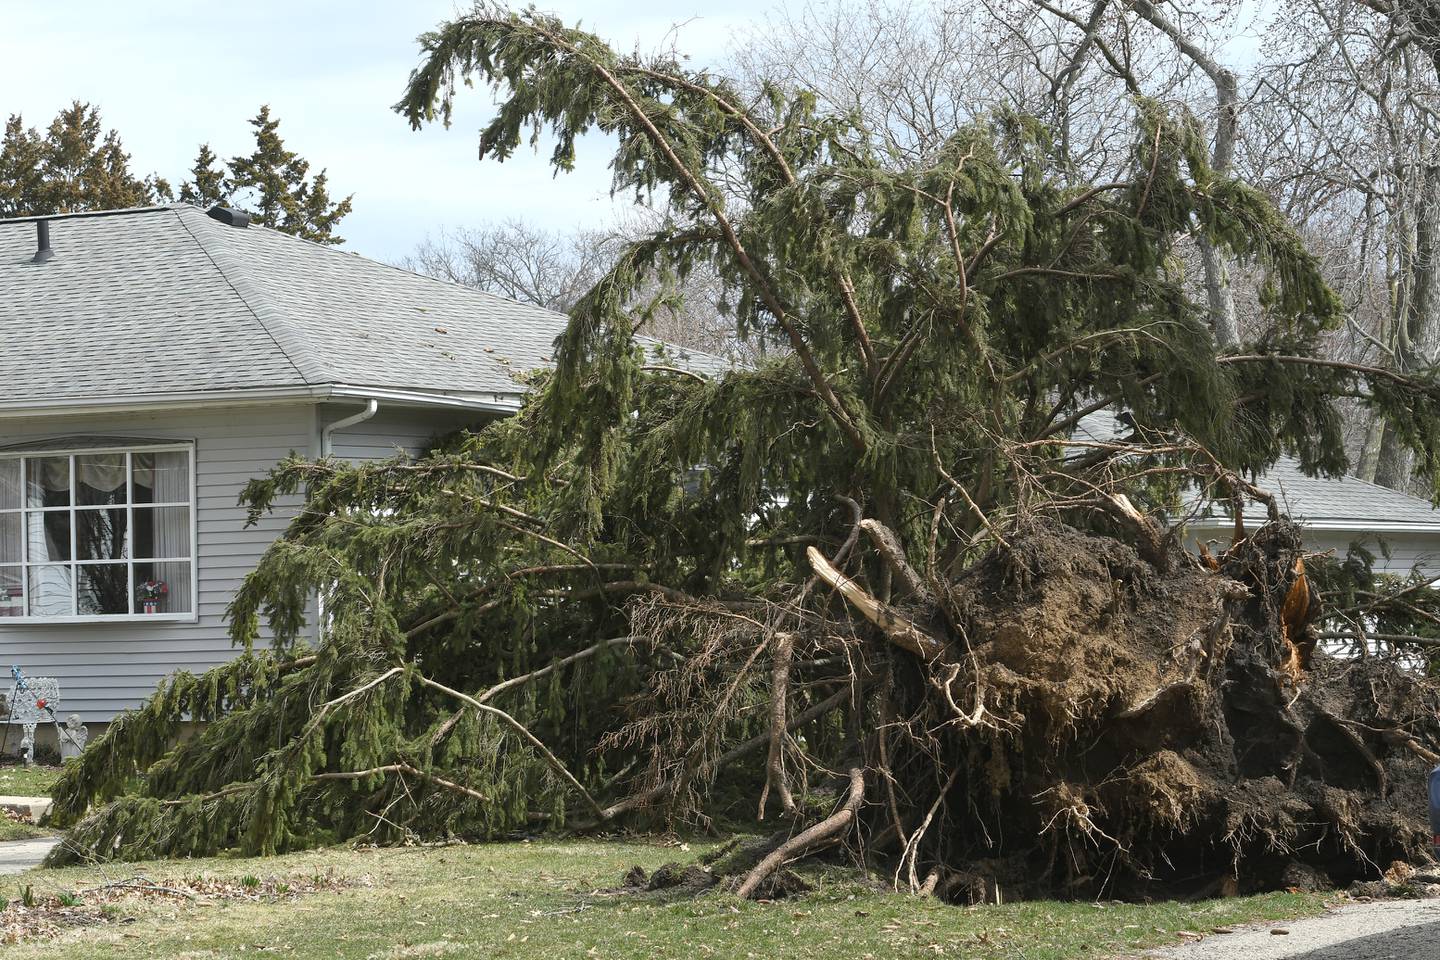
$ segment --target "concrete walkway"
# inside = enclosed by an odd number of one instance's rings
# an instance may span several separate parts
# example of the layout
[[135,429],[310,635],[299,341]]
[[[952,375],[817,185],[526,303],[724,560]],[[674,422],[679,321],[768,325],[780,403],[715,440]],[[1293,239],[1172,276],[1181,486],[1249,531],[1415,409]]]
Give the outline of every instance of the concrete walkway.
[[0,809],[11,811],[32,823],[39,823],[44,816],[49,812],[52,802],[49,797],[33,797],[0,795]]
[[1197,943],[1147,952],[1142,956],[1162,960],[1435,960],[1440,957],[1440,900],[1386,901],[1346,906],[1319,917],[1239,929],[1233,934],[1212,935]]
[[59,837],[47,837],[34,839],[0,842],[0,875],[17,874],[39,865],[47,854],[59,841]]
[[[59,841],[59,837],[42,837],[30,839],[0,842],[0,875],[17,874],[39,865],[48,853]],[[25,821],[38,824],[50,810],[51,802],[49,797],[0,796],[0,809],[16,815]]]

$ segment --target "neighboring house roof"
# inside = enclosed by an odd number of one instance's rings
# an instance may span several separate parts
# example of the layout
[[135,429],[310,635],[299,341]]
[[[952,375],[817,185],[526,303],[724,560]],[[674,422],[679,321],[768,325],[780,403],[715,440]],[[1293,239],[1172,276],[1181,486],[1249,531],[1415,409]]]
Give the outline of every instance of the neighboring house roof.
[[[1394,533],[1411,531],[1440,533],[1440,512],[1429,501],[1352,476],[1329,478],[1305,476],[1295,458],[1282,456],[1272,468],[1254,479],[1255,485],[1274,496],[1280,509],[1309,528],[1350,532]],[[1129,428],[1117,422],[1113,414],[1102,413],[1086,416],[1075,431],[1075,438],[1102,442],[1128,434]],[[1198,505],[1200,512],[1189,524],[1194,527],[1227,527],[1233,523],[1228,501]],[[1263,504],[1247,502],[1244,514],[1247,523],[1261,524],[1269,517]]]
[[[553,342],[568,320],[560,314],[385,264],[258,226],[233,227],[188,204],[175,205],[48,218],[0,219],[0,321],[5,347],[0,353],[0,409],[63,409],[97,402],[180,401],[219,393],[228,396],[360,396],[394,392],[420,400],[513,410],[522,392],[514,375],[551,363]],[[725,365],[718,358],[670,348],[670,359],[707,373]],[[36,219],[48,219],[54,259],[35,264]]]
[[[1280,509],[1307,526],[1318,529],[1365,532],[1440,531],[1440,514],[1429,501],[1352,476],[1330,478],[1305,476],[1295,458],[1285,456],[1254,481],[1257,486],[1274,496]],[[1208,515],[1197,518],[1191,525],[1228,525],[1233,521],[1227,503],[1215,503],[1208,506]],[[1246,522],[1263,522],[1269,517],[1263,504],[1247,503],[1244,514]]]

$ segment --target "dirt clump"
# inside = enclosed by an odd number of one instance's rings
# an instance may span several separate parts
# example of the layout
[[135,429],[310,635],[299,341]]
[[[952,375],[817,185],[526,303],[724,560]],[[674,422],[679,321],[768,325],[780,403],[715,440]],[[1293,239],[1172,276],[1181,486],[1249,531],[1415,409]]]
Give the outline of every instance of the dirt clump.
[[[1056,524],[1035,525],[956,581],[940,605],[957,638],[944,659],[897,673],[896,686],[912,691],[907,729],[927,731],[890,748],[891,770],[923,769],[918,757],[939,758],[919,783],[899,779],[910,809],[935,812],[917,843],[918,825],[877,803],[866,811],[879,848],[903,833],[937,894],[959,900],[1065,895],[1152,896],[1348,884],[1378,877],[1391,861],[1429,862],[1425,785],[1430,766],[1410,744],[1437,740],[1440,699],[1432,682],[1378,659],[1340,660],[1311,652],[1314,628],[1284,609],[1303,551],[1297,527],[1279,521],[1234,547],[1214,571],[1174,547],[1165,564],[1155,564],[1116,538],[1092,535]],[[1287,665],[1303,644],[1309,669],[1297,675]]]

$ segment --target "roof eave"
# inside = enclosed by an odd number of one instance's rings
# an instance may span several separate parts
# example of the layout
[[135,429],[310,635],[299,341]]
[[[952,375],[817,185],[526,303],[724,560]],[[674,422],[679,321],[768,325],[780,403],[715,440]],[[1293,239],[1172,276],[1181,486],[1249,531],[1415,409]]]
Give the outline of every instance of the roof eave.
[[[1309,530],[1343,533],[1368,533],[1391,534],[1412,533],[1440,535],[1440,518],[1433,522],[1419,521],[1380,521],[1328,518],[1314,518],[1294,517],[1295,522]],[[1186,526],[1193,530],[1234,530],[1234,518],[1217,517],[1187,521]],[[1245,517],[1247,524],[1265,523],[1265,519],[1257,517]]]
[[74,416],[120,412],[138,412],[297,403],[318,403],[331,400],[374,399],[404,406],[471,410],[499,415],[511,414],[519,410],[523,397],[520,393],[449,393],[341,384],[293,386],[273,388],[251,388],[148,394],[136,394],[106,397],[58,398],[11,401],[0,401],[0,420],[56,416]]

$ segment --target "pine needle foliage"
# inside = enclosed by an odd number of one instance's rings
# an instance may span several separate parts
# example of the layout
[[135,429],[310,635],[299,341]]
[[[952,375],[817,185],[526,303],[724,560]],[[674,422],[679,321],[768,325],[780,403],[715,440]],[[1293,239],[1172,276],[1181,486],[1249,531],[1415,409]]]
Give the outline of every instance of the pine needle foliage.
[[[178,676],[138,712],[115,723],[57,785],[55,819],[75,826],[65,850],[120,856],[276,851],[343,838],[468,835],[611,823],[645,809],[668,817],[699,814],[718,777],[756,776],[777,691],[765,668],[782,645],[804,659],[808,682],[778,695],[805,739],[778,740],[781,760],[801,750],[815,769],[841,769],[898,704],[845,668],[876,630],[813,582],[804,549],[814,546],[875,597],[911,604],[1003,541],[1003,531],[1049,503],[1071,523],[1116,531],[1081,500],[1103,484],[1174,500],[1184,483],[1234,484],[1289,452],[1317,474],[1345,468],[1335,398],[1356,397],[1398,424],[1433,478],[1439,390],[1432,379],[1319,360],[1320,338],[1339,323],[1341,306],[1295,233],[1257,191],[1214,172],[1197,123],[1137,100],[1133,160],[1123,183],[1077,183],[1050,133],[1030,118],[1003,113],[961,130],[923,163],[894,156],[855,117],[824,114],[809,95],[745,97],[726,79],[667,59],[617,53],[600,39],[540,13],[483,6],[420,37],[421,59],[397,108],[414,126],[448,121],[462,86],[491,85],[499,105],[480,137],[481,157],[498,160],[545,140],[558,173],[577,165],[582,135],[598,130],[613,144],[614,187],[663,214],[575,306],[552,373],[534,379],[523,411],[478,433],[452,438],[424,459],[360,465],[290,459],[244,494],[256,518],[285,494],[304,493],[304,507],[237,594],[230,615],[243,658],[200,677]],[[685,276],[703,264],[722,277],[737,332],[758,331],[786,346],[762,364],[702,378],[634,346],[645,294],[683,297]],[[1200,234],[1267,276],[1262,335],[1233,353],[1217,355],[1204,308],[1175,267],[1177,242]],[[1087,412],[1126,408],[1151,444],[1079,459],[1064,441]],[[861,516],[892,529],[922,586],[876,552],[855,548]],[[210,720],[197,737],[176,738],[183,719]],[[324,621],[318,646],[307,641],[318,598]]]
[[60,110],[44,132],[26,127],[19,113],[9,116],[0,139],[0,217],[37,216],[142,206],[171,199],[171,185],[158,176],[138,176],[130,170],[130,157],[116,129],[105,130],[98,106],[76,100]]

